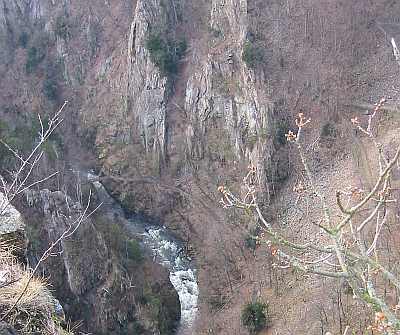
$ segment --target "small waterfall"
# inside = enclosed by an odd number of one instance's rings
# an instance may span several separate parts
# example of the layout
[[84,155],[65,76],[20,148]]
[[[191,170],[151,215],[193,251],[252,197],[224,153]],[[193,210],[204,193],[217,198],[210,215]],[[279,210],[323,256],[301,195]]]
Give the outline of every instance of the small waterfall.
[[168,269],[171,282],[178,294],[181,306],[181,319],[178,333],[183,333],[188,331],[193,324],[198,310],[198,299],[199,293],[196,276],[196,271],[190,258],[183,251],[183,246],[182,242],[173,237],[166,227],[149,224],[135,217],[127,217],[121,207],[108,193],[102,184],[98,181],[98,177],[88,173],[88,179],[96,188],[98,196],[103,203],[111,211],[107,211],[110,216],[116,215],[125,217],[127,223],[127,227],[132,234],[137,236],[141,240],[144,247],[150,251],[154,261]]

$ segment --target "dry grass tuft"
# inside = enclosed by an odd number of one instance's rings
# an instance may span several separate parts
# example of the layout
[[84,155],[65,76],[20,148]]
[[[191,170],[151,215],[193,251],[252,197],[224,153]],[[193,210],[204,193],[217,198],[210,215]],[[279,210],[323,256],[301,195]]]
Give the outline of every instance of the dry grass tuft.
[[[60,326],[61,320],[57,321],[54,313],[56,301],[48,288],[47,281],[43,278],[35,276],[31,279],[31,270],[23,267],[19,263],[14,253],[19,252],[11,240],[0,239],[0,316],[4,316],[10,308],[14,305],[18,298],[27,286],[26,290],[18,303],[9,315],[5,321],[12,325],[21,334],[27,334],[38,333],[47,335],[66,334],[72,334],[63,330]],[[30,279],[29,286],[26,285]]]
[[[47,287],[46,281],[42,278],[38,277],[33,277],[30,282],[25,293],[23,295],[18,304],[17,309],[28,312],[36,312],[40,311],[44,313],[54,308],[54,299]],[[12,275],[11,280],[17,280],[13,284],[0,288],[0,306],[11,306],[21,294],[29,280],[31,274],[29,270],[24,270],[17,265],[13,265],[7,269]]]

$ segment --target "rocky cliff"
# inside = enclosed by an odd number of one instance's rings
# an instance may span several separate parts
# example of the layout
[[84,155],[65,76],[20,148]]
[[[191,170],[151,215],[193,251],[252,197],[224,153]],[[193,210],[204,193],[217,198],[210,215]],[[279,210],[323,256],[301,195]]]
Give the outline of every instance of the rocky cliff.
[[[62,97],[69,98],[72,114],[79,116],[80,122],[71,116],[69,128],[78,126],[86,144],[96,144],[96,151],[107,173],[157,176],[161,173],[177,179],[186,167],[203,163],[218,167],[225,162],[253,163],[260,168],[260,179],[268,192],[269,184],[266,172],[273,154],[273,104],[264,91],[265,74],[262,68],[252,68],[243,61],[243,48],[250,35],[247,1],[215,1],[211,4],[161,1],[121,1],[111,6],[106,2],[101,5],[88,4],[83,6],[67,1],[61,4],[48,1],[3,3],[2,32],[10,50],[21,57],[12,60],[23,66],[26,53],[25,67],[32,82],[43,86],[42,92],[25,89],[25,102],[35,100],[34,110],[48,107]],[[165,73],[155,62],[146,44],[150,34],[160,33],[167,42],[182,40],[189,46],[184,58],[178,60],[176,73]],[[210,27],[199,19],[199,33],[189,24],[196,9],[210,19]],[[135,206],[136,210],[146,209],[146,201],[139,201]],[[13,102],[14,94],[9,93],[2,105]],[[11,69],[7,66],[4,70],[19,73],[17,66]],[[70,52],[74,47],[79,47],[80,53]],[[141,198],[134,190],[129,190],[135,197]],[[227,136],[218,137],[216,129]],[[14,101],[15,108],[24,102]],[[116,29],[108,30],[114,24]],[[15,24],[24,21],[23,25]]]
[[2,321],[0,324],[0,333],[5,335],[20,334],[28,334],[34,332],[39,332],[43,334],[52,334],[57,335],[68,334],[64,323],[65,317],[63,309],[59,302],[53,295],[47,283],[41,277],[38,273],[32,273],[25,266],[25,256],[28,243],[26,231],[26,225],[21,214],[17,211],[15,207],[9,203],[4,194],[0,192],[0,206],[1,210],[0,219],[0,299],[0,310]]
[[121,334],[134,331],[140,331],[144,334],[168,334],[176,327],[180,313],[180,306],[177,294],[170,283],[167,272],[143,255],[134,238],[130,239],[124,228],[123,218],[106,214],[112,209],[105,206],[92,215],[83,219],[85,211],[83,205],[60,191],[52,192],[45,189],[40,191],[27,191],[26,196],[26,205],[23,212],[29,222],[30,252],[31,265],[35,265],[36,256],[40,256],[51,244],[64,234],[66,236],[52,253],[53,257],[49,258],[41,267],[46,274],[51,277],[52,283],[58,297],[63,303],[67,317],[76,320],[84,320],[84,329],[97,334]]
[[[384,22],[396,25],[400,6],[393,1],[377,3],[308,0],[271,1],[255,0],[131,0],[97,1],[3,0],[0,9],[0,105],[1,117],[8,126],[0,125],[2,136],[24,147],[17,135],[33,127],[32,118],[38,113],[49,115],[65,100],[69,100],[64,123],[59,132],[64,142],[54,139],[46,150],[43,170],[56,168],[64,173],[71,163],[98,170],[109,190],[130,210],[160,220],[186,242],[186,251],[194,255],[199,267],[200,305],[199,317],[194,332],[243,333],[233,299],[250,299],[269,276],[271,285],[280,281],[277,274],[272,270],[268,254],[255,259],[247,239],[254,233],[254,223],[251,217],[234,212],[227,213],[219,209],[216,188],[228,180],[231,187],[240,190],[240,182],[249,165],[256,165],[263,204],[281,205],[273,197],[287,179],[293,184],[302,174],[293,168],[293,154],[286,145],[285,133],[292,124],[292,116],[304,111],[316,121],[315,140],[307,149],[317,157],[316,171],[331,165],[323,160],[325,149],[344,134],[341,121],[348,118],[348,107],[355,101],[373,100],[383,94],[396,95],[390,50],[385,47],[385,36],[377,23]],[[101,321],[102,314],[116,320],[128,318],[125,310],[121,315],[104,301],[99,302],[94,296],[99,288],[108,288],[111,273],[118,273],[109,258],[109,248],[94,221],[83,227],[81,244],[94,246],[75,255],[75,246],[63,245],[67,250],[57,262],[60,278],[68,283],[64,298],[84,296],[98,327],[103,330],[110,325]],[[37,194],[37,217],[46,216],[48,222],[39,233],[50,239],[57,228],[50,219],[55,208],[65,208],[61,194],[43,190]],[[266,215],[280,223],[277,212],[269,210]],[[261,261],[268,273],[255,271]],[[344,148],[338,148],[337,154],[346,155]],[[94,270],[87,273],[80,270],[88,267]],[[75,317],[84,315],[80,310]]]
[[[118,218],[106,213],[111,210],[105,206],[97,213],[87,217],[81,204],[59,190],[54,192],[44,189],[40,191],[26,190],[26,200],[19,202],[18,206],[22,209],[22,216],[13,205],[5,206],[5,197],[0,193],[1,204],[0,261],[0,308],[1,314],[12,326],[4,324],[2,330],[23,334],[38,332],[42,334],[73,334],[74,327],[67,326],[73,320],[82,320],[83,324],[79,325],[79,331],[85,330],[98,334],[124,334],[128,332],[138,332],[142,334],[170,334],[177,326],[180,315],[180,305],[177,293],[169,280],[168,273],[145,256],[134,238],[130,239],[124,230],[123,217]],[[42,276],[51,278],[52,290],[62,304],[53,296]],[[28,269],[35,269],[40,258],[42,263],[33,277]],[[13,305],[23,291],[22,298],[15,307]],[[46,258],[42,257],[51,246],[53,248]]]

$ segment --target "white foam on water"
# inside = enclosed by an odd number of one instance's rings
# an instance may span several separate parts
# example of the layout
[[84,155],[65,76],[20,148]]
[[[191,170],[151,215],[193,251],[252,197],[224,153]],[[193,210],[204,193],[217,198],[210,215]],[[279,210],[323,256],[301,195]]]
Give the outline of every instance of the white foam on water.
[[181,328],[188,328],[193,324],[198,310],[198,298],[199,292],[196,278],[195,271],[189,267],[189,258],[180,255],[180,249],[177,244],[173,241],[166,239],[163,233],[166,229],[162,228],[150,228],[143,235],[145,244],[153,250],[153,255],[158,261],[169,269],[170,273],[170,280],[178,294],[181,306]]
[[[182,250],[177,243],[170,238],[166,227],[147,227],[141,223],[136,221],[132,221],[131,229],[143,237],[143,242],[152,252],[154,259],[169,270],[171,282],[178,294],[181,306],[181,323],[179,329],[179,333],[184,332],[189,332],[197,314],[198,310],[198,299],[199,293],[195,270],[191,268],[190,257],[182,254]],[[115,213],[123,214],[122,208],[110,196],[102,184],[98,181],[98,177],[88,172],[87,176],[89,181],[91,181],[101,195],[101,201],[105,202],[115,209]]]
[[197,313],[198,309],[198,288],[195,276],[192,270],[190,269],[184,271],[184,270],[172,272],[170,274],[170,279],[172,284],[175,288],[178,293],[181,305],[181,322],[182,326],[188,326],[192,325]]

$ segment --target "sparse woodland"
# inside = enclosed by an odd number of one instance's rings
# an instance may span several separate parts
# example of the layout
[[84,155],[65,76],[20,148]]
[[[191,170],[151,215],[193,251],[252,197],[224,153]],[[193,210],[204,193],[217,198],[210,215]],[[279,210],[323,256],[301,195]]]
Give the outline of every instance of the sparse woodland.
[[[61,242],[72,237],[79,228],[97,209],[89,210],[91,193],[88,199],[83,200],[81,209],[77,215],[71,212],[74,217],[66,229],[58,236],[52,242],[39,258],[33,268],[25,268],[21,261],[21,257],[25,252],[26,245],[23,236],[20,240],[10,234],[2,234],[0,241],[0,265],[2,276],[2,282],[0,286],[0,321],[8,323],[24,334],[35,332],[52,335],[59,334],[72,334],[73,329],[64,330],[61,325],[64,321],[61,315],[57,315],[57,311],[62,312],[62,308],[57,300],[52,295],[45,279],[40,276],[39,270],[49,257],[56,257],[59,253]],[[15,161],[14,170],[8,171],[6,176],[0,176],[1,183],[0,218],[3,229],[6,233],[11,220],[23,220],[12,205],[18,199],[26,196],[29,192],[57,175],[59,170],[42,178],[35,177],[34,172],[38,167],[45,153],[43,147],[63,121],[63,113],[67,103],[66,101],[61,108],[48,121],[42,121],[40,114],[38,117],[40,128],[36,136],[36,143],[32,143],[33,149],[27,153],[20,152],[2,139],[0,141],[10,152]],[[10,233],[15,233],[11,225]]]
[[[162,224],[182,241],[182,250],[195,261],[200,295],[197,318],[188,335],[306,334],[311,335],[395,334],[400,332],[400,294],[399,145],[400,63],[400,1],[390,0],[162,0],[65,1],[4,1],[0,11],[0,171],[0,189],[5,195],[0,214],[11,203],[27,217],[28,256],[39,261],[38,267],[28,271],[15,283],[11,277],[0,290],[8,297],[0,308],[0,320],[18,319],[33,288],[46,286],[34,275],[44,273],[70,318],[81,323],[85,332],[156,334],[155,318],[162,317],[160,298],[165,292],[178,310],[176,292],[168,286],[168,274],[152,266],[135,239],[131,240],[119,221],[103,212],[88,218],[97,205],[96,201],[86,203],[86,191],[71,181],[71,170],[96,171],[102,184],[128,213]],[[40,192],[43,187],[58,193],[61,207],[50,210],[46,222],[43,207],[27,208],[19,200],[30,189]],[[65,100],[69,101],[63,122],[48,113]],[[53,215],[60,217],[71,226],[51,225]],[[15,265],[16,260],[6,250],[3,257]],[[155,277],[162,279],[152,288],[147,285]],[[69,206],[71,198],[78,209],[75,213]],[[47,315],[47,306],[37,312]],[[21,269],[14,270],[18,280]],[[73,212],[73,221],[65,219]]]
[[[297,132],[289,131],[286,135],[287,141],[296,146],[301,162],[299,169],[304,170],[304,178],[292,190],[299,195],[299,201],[306,197],[310,197],[319,204],[320,217],[316,224],[323,233],[317,240],[292,242],[284,237],[264,216],[257,199],[256,168],[250,164],[248,173],[243,180],[242,194],[236,195],[226,188],[220,185],[219,190],[222,194],[221,204],[226,208],[234,207],[255,212],[261,229],[259,236],[254,237],[258,244],[264,245],[269,248],[274,260],[273,266],[283,269],[293,268],[301,272],[345,280],[355,299],[360,299],[370,307],[376,318],[368,329],[384,334],[396,334],[400,332],[400,322],[399,317],[400,305],[398,300],[400,287],[399,269],[392,268],[390,262],[390,247],[386,244],[384,231],[390,230],[396,222],[397,198],[391,187],[393,170],[399,167],[400,145],[395,146],[392,157],[385,155],[382,144],[375,135],[376,123],[386,99],[382,98],[369,114],[366,124],[362,124],[357,117],[350,120],[354,126],[372,142],[376,152],[378,171],[373,188],[364,190],[356,186],[346,185],[336,191],[336,209],[327,203],[327,194],[316,186],[315,179],[311,171],[302,142],[307,127],[312,127],[312,121],[301,112],[296,119]],[[387,289],[394,290],[396,299],[391,301],[386,300]],[[347,334],[352,325],[347,325],[345,332]],[[293,220],[299,219],[293,216]]]

